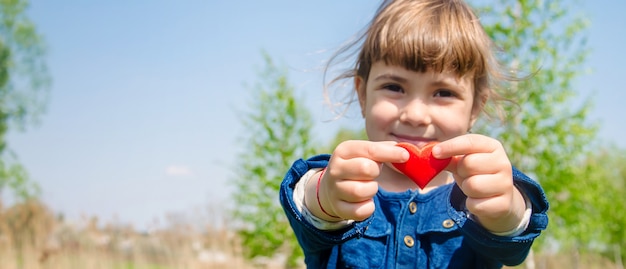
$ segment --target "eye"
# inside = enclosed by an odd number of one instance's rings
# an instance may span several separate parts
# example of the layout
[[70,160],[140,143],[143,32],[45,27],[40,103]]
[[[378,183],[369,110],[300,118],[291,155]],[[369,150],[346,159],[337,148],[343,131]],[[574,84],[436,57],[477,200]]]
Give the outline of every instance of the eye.
[[383,85],[382,88],[393,92],[404,93],[404,91],[402,87],[396,84],[385,84],[387,85]]
[[453,92],[453,91],[445,89],[440,89],[442,90],[437,90],[435,93],[435,97],[453,97],[457,95]]

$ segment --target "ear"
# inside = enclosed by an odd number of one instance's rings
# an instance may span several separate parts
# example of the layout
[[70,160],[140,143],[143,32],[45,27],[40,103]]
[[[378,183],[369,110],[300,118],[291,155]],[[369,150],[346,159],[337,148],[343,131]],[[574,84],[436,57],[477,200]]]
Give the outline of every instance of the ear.
[[488,95],[486,94],[481,94],[477,96],[476,95],[477,100],[475,100],[473,106],[470,118],[470,129],[472,128],[481,113],[486,105],[488,99]]
[[359,76],[355,76],[354,79],[355,90],[357,95],[363,118],[365,116],[365,112],[366,94],[366,82]]

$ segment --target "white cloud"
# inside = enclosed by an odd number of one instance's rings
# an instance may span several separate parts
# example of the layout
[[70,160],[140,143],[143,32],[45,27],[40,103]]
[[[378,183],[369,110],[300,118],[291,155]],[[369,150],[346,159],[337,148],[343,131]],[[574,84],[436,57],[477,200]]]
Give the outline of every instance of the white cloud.
[[166,175],[171,176],[192,176],[193,174],[192,170],[187,166],[183,165],[171,165],[166,168]]

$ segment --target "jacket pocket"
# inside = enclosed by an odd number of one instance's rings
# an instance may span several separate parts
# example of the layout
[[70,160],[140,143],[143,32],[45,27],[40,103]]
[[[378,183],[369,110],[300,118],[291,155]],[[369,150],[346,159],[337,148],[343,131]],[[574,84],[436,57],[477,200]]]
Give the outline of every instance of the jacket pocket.
[[352,239],[342,244],[339,248],[340,266],[342,268],[384,268],[384,263],[386,259],[390,237],[392,231],[390,223],[385,222],[381,222],[373,221],[364,233],[362,237]]

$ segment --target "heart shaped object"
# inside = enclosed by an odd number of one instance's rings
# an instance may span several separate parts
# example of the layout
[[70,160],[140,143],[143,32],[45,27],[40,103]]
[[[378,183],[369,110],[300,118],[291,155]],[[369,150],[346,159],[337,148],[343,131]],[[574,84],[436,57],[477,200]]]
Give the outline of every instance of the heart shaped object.
[[432,154],[432,148],[439,142],[430,142],[421,149],[410,143],[401,142],[395,145],[404,148],[409,152],[410,156],[409,160],[404,163],[392,163],[393,166],[411,179],[422,189],[438,174],[450,163],[451,159],[452,158],[440,159],[435,158]]

